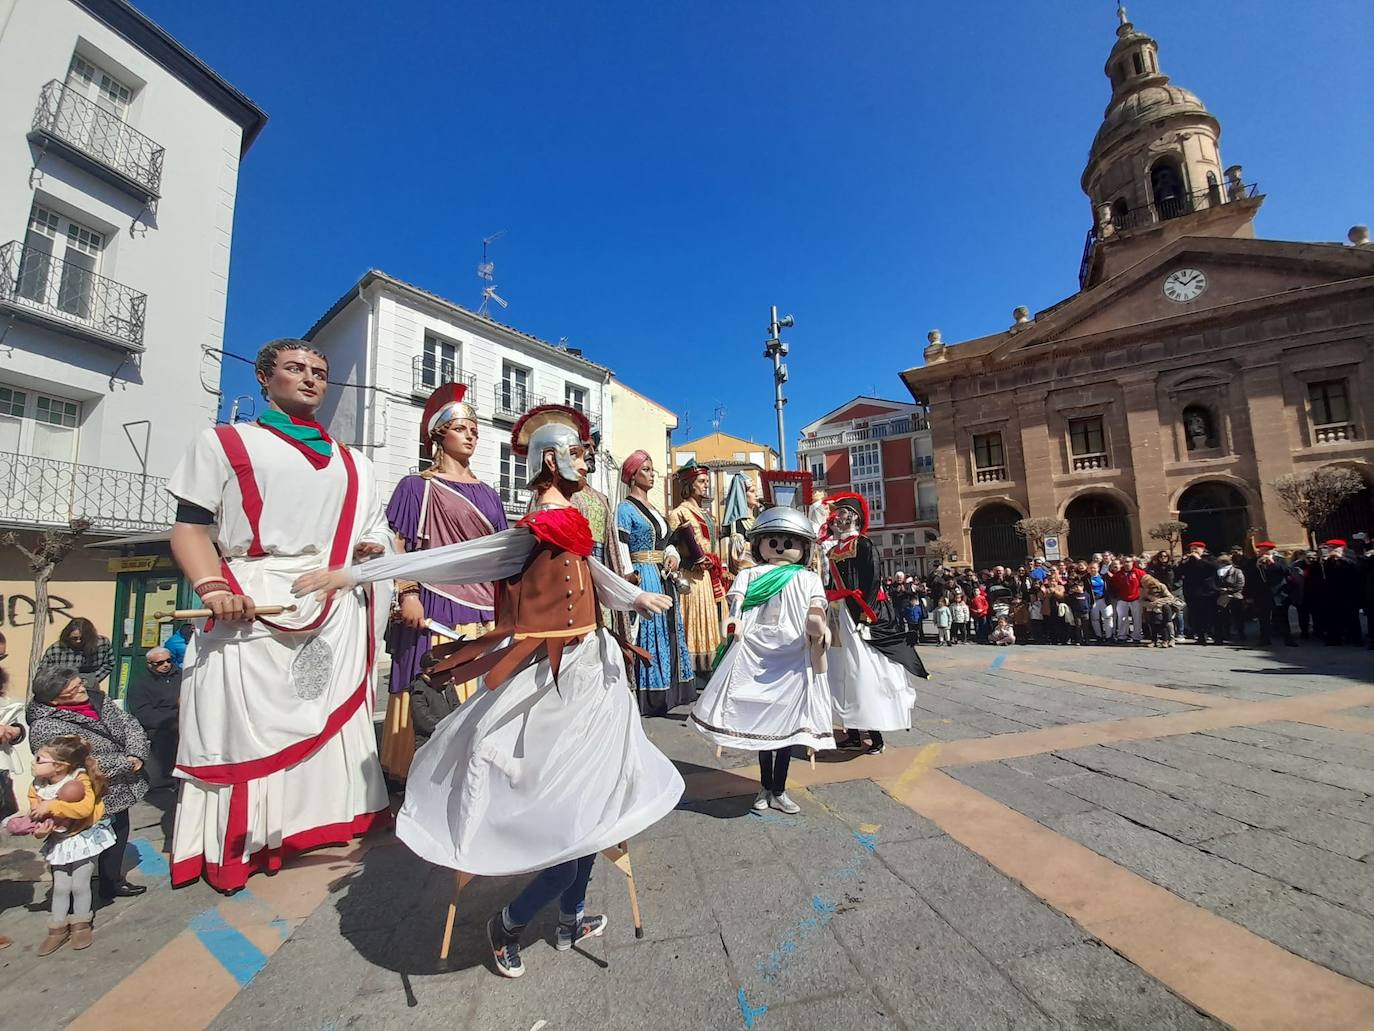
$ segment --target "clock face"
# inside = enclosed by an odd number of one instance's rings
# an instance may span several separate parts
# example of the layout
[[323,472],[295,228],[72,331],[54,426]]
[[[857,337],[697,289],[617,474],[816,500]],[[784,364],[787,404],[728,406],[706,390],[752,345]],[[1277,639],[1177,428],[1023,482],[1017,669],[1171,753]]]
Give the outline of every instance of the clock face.
[[1171,301],[1185,303],[1196,299],[1203,293],[1207,285],[1206,276],[1202,271],[1190,268],[1181,268],[1170,273],[1165,279],[1163,285],[1163,293]]

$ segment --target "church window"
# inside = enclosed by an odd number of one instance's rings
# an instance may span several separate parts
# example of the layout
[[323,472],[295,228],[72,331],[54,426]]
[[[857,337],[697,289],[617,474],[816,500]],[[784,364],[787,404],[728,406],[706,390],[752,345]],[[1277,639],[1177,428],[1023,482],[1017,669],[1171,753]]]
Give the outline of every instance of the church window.
[[1216,430],[1216,422],[1210,409],[1202,405],[1192,404],[1184,407],[1182,414],[1183,427],[1186,446],[1188,452],[1215,448],[1219,445]]
[[1347,439],[1351,436],[1350,411],[1345,380],[1326,380],[1309,383],[1308,392],[1311,417],[1318,443]]
[[1138,75],[1144,73],[1144,66],[1141,54],[1137,52],[1133,54],[1133,64],[1135,72]]
[[1001,434],[997,433],[974,434],[972,441],[975,475],[975,481],[979,483],[1006,480],[1004,455]]
[[1129,222],[1130,211],[1128,202],[1125,197],[1118,197],[1111,206],[1113,226],[1119,231],[1130,227]]

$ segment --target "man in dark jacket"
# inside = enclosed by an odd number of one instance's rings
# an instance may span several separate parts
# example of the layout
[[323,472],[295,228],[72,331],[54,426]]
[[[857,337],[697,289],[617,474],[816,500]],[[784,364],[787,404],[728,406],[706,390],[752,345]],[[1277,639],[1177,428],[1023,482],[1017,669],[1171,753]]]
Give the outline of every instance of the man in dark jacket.
[[1321,564],[1324,577],[1322,597],[1324,616],[1325,640],[1328,645],[1358,645],[1362,643],[1362,634],[1359,619],[1362,579],[1360,571],[1354,559],[1346,554],[1347,542],[1343,539],[1330,539],[1324,543],[1327,553]]
[[1258,554],[1253,566],[1253,573],[1246,578],[1246,592],[1251,598],[1259,624],[1260,645],[1270,645],[1275,631],[1281,634],[1286,645],[1297,646],[1297,641],[1293,638],[1289,610],[1292,599],[1292,579],[1294,572],[1287,562],[1278,556],[1273,542],[1265,541],[1255,545]]
[[417,746],[426,742],[434,732],[438,724],[458,707],[460,702],[453,684],[446,677],[431,678],[431,671],[439,659],[431,650],[425,653],[420,659],[420,672],[411,682],[409,686],[411,697],[411,717],[414,728]]
[[1177,571],[1186,603],[1186,621],[1198,644],[1207,644],[1209,634],[1215,639],[1225,636],[1216,634],[1214,626],[1217,614],[1217,600],[1218,586],[1216,575],[1218,566],[1214,559],[1206,553],[1205,542],[1195,541],[1188,545],[1188,553],[1181,561]]
[[174,787],[176,782],[172,776],[177,752],[181,670],[176,666],[169,648],[157,647],[146,653],[146,669],[134,677],[128,692],[127,709],[143,728],[148,738],[150,750],[149,777],[151,790]]

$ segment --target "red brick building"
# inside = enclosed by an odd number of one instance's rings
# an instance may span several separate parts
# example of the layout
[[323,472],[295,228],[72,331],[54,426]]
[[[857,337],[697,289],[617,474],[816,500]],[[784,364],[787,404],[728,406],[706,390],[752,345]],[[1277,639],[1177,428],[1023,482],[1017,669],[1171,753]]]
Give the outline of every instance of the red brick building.
[[929,563],[925,556],[925,544],[937,536],[938,500],[935,486],[933,448],[924,406],[860,395],[805,427],[797,446],[798,466],[811,472],[817,485],[830,493],[852,490],[866,497],[872,517],[870,535],[880,550],[884,573],[924,571]]

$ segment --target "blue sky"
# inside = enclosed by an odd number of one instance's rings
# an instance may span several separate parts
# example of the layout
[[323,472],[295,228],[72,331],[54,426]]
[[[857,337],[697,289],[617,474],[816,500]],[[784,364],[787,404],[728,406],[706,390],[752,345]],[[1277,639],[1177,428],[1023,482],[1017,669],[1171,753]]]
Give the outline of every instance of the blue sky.
[[[241,166],[226,347],[246,355],[270,337],[301,334],[366,268],[375,267],[476,308],[481,237],[505,229],[493,252],[508,323],[548,340],[563,338],[687,419],[692,436],[710,431],[714,408],[724,406],[723,431],[775,443],[771,374],[761,352],[770,303],[795,314],[787,410],[789,450],[801,425],[860,392],[904,398],[897,371],[918,363],[927,330],[939,326],[949,342],[1004,329],[1016,304],[1039,310],[1072,293],[1090,212],[1078,178],[1110,93],[1102,68],[1117,25],[1111,0],[942,4],[906,2],[461,3],[432,0],[239,0],[233,5],[137,0],[142,9],[269,112],[270,123]],[[1223,123],[1222,153],[1269,195],[1257,226],[1265,238],[1340,241],[1351,223],[1373,221],[1374,103],[1363,52],[1374,31],[1369,0],[1250,0],[1240,5],[1151,0],[1129,5],[1132,21],[1159,40],[1162,70],[1199,95]],[[226,395],[250,389],[247,367],[227,362]]]

